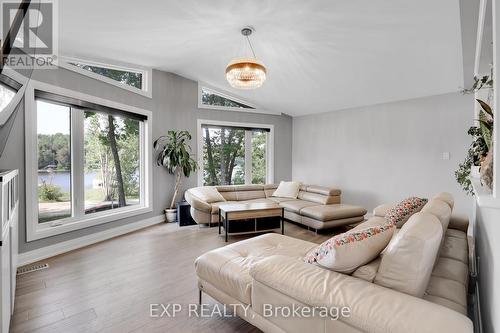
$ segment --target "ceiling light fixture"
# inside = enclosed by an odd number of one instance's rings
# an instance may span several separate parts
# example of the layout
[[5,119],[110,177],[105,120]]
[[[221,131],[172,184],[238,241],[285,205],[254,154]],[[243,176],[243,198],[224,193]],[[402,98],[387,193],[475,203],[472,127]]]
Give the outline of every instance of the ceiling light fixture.
[[241,30],[241,34],[247,39],[250,48],[252,52],[253,58],[238,58],[231,61],[226,68],[226,79],[232,87],[240,89],[255,89],[261,87],[266,79],[267,70],[263,63],[257,60],[252,46],[249,37],[254,30],[250,27],[246,27]]

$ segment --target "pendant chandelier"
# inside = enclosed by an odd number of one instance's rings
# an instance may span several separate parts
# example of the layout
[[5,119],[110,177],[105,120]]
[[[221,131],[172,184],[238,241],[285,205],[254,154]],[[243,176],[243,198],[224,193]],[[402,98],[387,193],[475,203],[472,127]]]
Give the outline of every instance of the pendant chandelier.
[[241,34],[247,39],[249,47],[252,52],[253,58],[238,58],[231,61],[226,68],[226,79],[232,87],[240,89],[255,89],[261,87],[266,79],[267,70],[263,63],[257,60],[252,46],[249,37],[252,33],[253,29],[249,27],[246,27],[241,30]]

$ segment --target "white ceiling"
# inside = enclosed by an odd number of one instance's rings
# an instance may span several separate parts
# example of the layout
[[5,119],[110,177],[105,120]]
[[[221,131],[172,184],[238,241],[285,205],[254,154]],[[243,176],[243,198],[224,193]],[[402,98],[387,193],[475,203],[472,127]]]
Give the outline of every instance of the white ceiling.
[[[348,1],[318,0],[277,0],[255,1],[217,0],[205,1],[183,0],[151,0],[147,1],[127,0],[114,1],[92,0],[64,0],[60,2],[60,50],[62,54],[112,59],[165,70],[208,83],[270,110],[297,116],[439,94],[456,91],[463,86],[463,73],[459,5],[458,0],[352,0]],[[233,90],[225,80],[224,69],[231,58],[250,54],[239,31],[244,25],[252,25],[257,30],[251,39],[258,58],[268,66],[268,79],[262,88],[252,91]]]

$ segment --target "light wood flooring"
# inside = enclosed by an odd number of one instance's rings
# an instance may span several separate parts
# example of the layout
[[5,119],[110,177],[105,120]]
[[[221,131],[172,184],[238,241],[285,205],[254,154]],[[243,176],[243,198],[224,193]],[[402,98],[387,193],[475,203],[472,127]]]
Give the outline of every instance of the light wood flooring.
[[[257,328],[238,318],[216,317],[207,319],[188,317],[188,311],[183,311],[174,318],[150,318],[150,303],[198,303],[197,281],[193,263],[198,256],[209,250],[226,245],[222,237],[218,236],[218,228],[179,227],[175,224],[161,224],[45,260],[50,265],[48,269],[18,276],[15,310],[11,325],[11,332],[118,332],[260,332]],[[334,230],[327,233],[316,234],[303,227],[286,222],[285,235],[318,243],[343,230]],[[229,243],[255,236],[254,235],[230,237]],[[216,304],[214,300],[204,294],[204,303]]]

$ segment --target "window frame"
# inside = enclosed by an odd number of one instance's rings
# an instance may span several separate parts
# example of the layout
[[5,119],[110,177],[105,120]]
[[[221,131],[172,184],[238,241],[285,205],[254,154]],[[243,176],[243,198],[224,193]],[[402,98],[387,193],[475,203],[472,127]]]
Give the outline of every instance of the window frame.
[[[270,124],[249,123],[243,122],[233,122],[201,119],[197,119],[197,146],[198,164],[200,168],[197,179],[198,186],[204,186],[203,181],[203,162],[203,126],[205,125],[211,126],[236,127],[262,129],[269,129],[269,132],[266,132],[266,184],[270,184],[274,183],[274,125]],[[251,131],[245,131],[245,185],[252,185],[252,167],[251,158],[252,154],[251,135]]]
[[[152,69],[150,68],[134,65],[122,63],[111,64],[109,61],[99,61],[84,59],[73,57],[61,56],[59,59],[58,66],[63,68],[104,82],[129,91],[151,98],[152,98]],[[86,65],[99,67],[116,70],[140,73],[142,76],[142,80],[141,89],[122,83],[99,74],[94,73],[70,64],[75,62]]]
[[[30,116],[25,116],[25,148],[26,170],[26,234],[28,242],[64,233],[147,213],[153,212],[152,191],[152,167],[153,163],[152,156],[152,112],[142,109],[88,95],[36,81],[31,80],[26,88],[25,97],[25,114]],[[140,155],[141,190],[141,204],[137,206],[123,207],[81,216],[77,215],[71,217],[44,223],[38,223],[38,156],[37,133],[37,120],[35,90],[39,90],[124,111],[141,115],[146,117],[141,126],[140,137],[141,150]],[[79,130],[73,126],[75,120],[71,120],[72,174],[72,181],[78,172],[83,172],[83,164],[77,162],[83,162],[83,146],[75,150],[75,143],[83,140],[83,127]],[[76,188],[74,181],[71,189],[73,202],[78,203],[81,195],[84,191]],[[77,192],[82,192],[76,197]],[[73,204],[72,211],[76,208]]]

